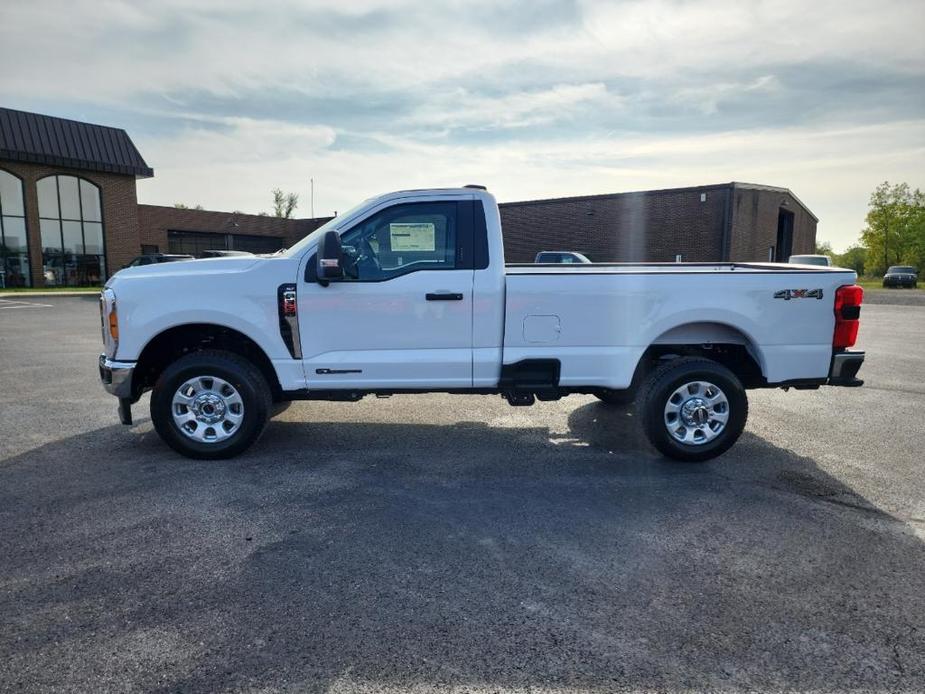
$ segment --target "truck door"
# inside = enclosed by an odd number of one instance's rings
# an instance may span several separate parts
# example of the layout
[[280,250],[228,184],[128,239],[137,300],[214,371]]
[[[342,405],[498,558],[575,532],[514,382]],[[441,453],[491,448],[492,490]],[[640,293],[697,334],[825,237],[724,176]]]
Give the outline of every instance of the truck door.
[[[310,389],[461,388],[472,386],[472,202],[441,199],[437,201],[396,204],[376,212],[342,232],[344,279],[323,286],[308,278],[299,289],[299,324],[305,375]],[[308,258],[309,274],[316,258]]]

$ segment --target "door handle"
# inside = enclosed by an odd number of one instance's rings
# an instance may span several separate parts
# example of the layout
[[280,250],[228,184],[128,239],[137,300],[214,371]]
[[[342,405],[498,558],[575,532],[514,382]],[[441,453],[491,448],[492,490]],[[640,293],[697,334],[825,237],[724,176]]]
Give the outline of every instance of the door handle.
[[426,293],[426,301],[458,301],[463,300],[463,293],[442,293]]

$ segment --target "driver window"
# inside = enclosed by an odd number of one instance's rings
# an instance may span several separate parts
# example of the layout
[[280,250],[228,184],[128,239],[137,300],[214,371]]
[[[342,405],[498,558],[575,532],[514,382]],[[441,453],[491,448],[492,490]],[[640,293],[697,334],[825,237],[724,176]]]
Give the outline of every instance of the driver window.
[[456,202],[451,202],[405,204],[388,208],[368,218],[342,235],[344,279],[358,281],[380,281],[419,270],[455,269],[457,256]]

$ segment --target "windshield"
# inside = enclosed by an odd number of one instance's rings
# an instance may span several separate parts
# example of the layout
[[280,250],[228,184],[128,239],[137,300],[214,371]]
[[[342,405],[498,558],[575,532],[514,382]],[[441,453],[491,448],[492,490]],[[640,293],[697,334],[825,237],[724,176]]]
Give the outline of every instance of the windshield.
[[888,274],[915,274],[915,269],[910,266],[891,266],[888,270]]
[[293,257],[300,254],[304,249],[314,244],[328,231],[335,228],[338,223],[350,218],[364,207],[368,205],[371,199],[367,199],[353,207],[343,214],[332,218],[288,249],[283,253],[288,257]]

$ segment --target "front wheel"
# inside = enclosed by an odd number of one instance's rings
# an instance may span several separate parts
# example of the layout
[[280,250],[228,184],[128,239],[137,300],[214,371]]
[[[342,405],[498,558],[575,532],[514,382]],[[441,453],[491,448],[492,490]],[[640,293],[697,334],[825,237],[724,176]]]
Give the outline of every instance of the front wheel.
[[671,360],[654,371],[647,380],[637,400],[637,407],[647,437],[654,447],[669,458],[685,462],[701,462],[717,457],[729,449],[741,435],[747,419],[748,405],[745,390],[738,378],[729,369],[709,359],[684,357]]
[[271,408],[271,394],[265,379],[257,367],[237,354],[214,350],[207,350],[188,354],[169,365],[159,377],[152,392],[150,410],[155,429],[170,447],[187,457],[201,459],[220,459],[233,457],[246,449],[258,438],[265,428]]

